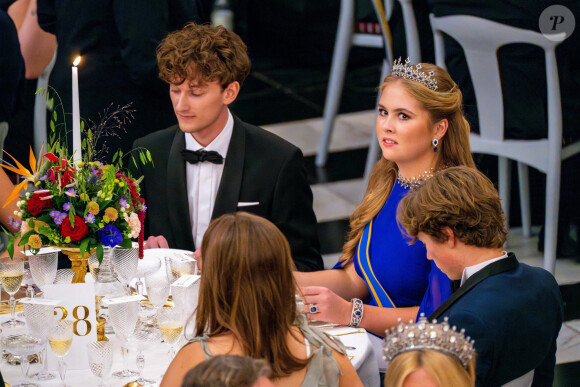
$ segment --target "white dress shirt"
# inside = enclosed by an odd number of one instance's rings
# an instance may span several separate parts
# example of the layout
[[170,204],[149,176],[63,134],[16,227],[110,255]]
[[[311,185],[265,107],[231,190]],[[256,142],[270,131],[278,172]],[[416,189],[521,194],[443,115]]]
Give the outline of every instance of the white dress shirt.
[[461,282],[461,286],[463,285],[468,278],[488,265],[492,263],[508,257],[508,253],[504,251],[502,256],[496,258],[490,259],[478,264],[464,268],[462,275]]
[[188,200],[189,210],[192,227],[192,233],[196,248],[200,248],[203,236],[209,225],[223,171],[225,160],[233,130],[233,118],[231,113],[228,108],[228,119],[224,128],[220,133],[208,146],[204,147],[195,140],[192,135],[185,134],[186,150],[197,151],[203,149],[209,151],[215,151],[224,157],[224,163],[220,164],[215,164],[208,162],[200,162],[195,164],[191,164],[186,161],[186,173]]

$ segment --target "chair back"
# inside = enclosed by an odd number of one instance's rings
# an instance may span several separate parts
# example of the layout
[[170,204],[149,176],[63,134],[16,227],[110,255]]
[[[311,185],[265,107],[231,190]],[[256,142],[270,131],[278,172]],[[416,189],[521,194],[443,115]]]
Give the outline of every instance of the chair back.
[[[493,154],[518,160],[535,167],[545,172],[547,167],[548,148],[557,153],[556,157],[560,159],[560,153],[562,134],[562,116],[559,84],[555,51],[556,46],[565,38],[565,33],[554,35],[554,41],[537,32],[513,27],[477,17],[462,15],[436,17],[431,13],[430,18],[435,40],[436,65],[445,68],[443,33],[449,35],[459,43],[464,51],[475,93],[479,118],[480,134],[471,136],[471,151]],[[557,146],[548,146],[547,140],[504,140],[504,115],[502,91],[497,56],[497,49],[511,43],[525,43],[538,46],[544,49],[545,57],[548,99],[548,140]]]

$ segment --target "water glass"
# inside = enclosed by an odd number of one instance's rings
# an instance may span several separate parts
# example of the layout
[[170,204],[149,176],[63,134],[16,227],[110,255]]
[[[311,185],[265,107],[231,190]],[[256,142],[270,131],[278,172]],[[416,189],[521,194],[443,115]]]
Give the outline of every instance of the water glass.
[[8,327],[12,328],[25,325],[25,323],[15,318],[16,301],[14,296],[19,289],[22,283],[24,274],[24,260],[19,257],[14,257],[12,260],[10,257],[0,258],[0,280],[2,284],[2,288],[11,296],[9,302],[11,318],[0,325],[4,327]]
[[169,355],[170,361],[172,361],[175,355],[175,351],[174,346],[179,340],[183,331],[183,317],[181,308],[175,307],[163,307],[157,313],[157,317],[158,327],[162,335],[163,340],[170,346]]
[[3,337],[1,339],[3,350],[11,354],[20,357],[21,369],[25,382],[21,384],[13,385],[13,387],[38,387],[40,385],[27,381],[27,376],[29,364],[28,361],[28,356],[39,353],[46,343],[44,339],[33,335],[22,334],[20,335],[11,335]]
[[136,363],[137,363],[138,377],[135,382],[143,386],[157,383],[153,380],[146,379],[141,375],[145,366],[145,359],[143,351],[148,347],[153,344],[161,342],[161,332],[156,327],[146,324],[142,322],[138,322],[134,332],[130,334],[127,341],[129,348],[137,350]]
[[[54,306],[50,304],[39,304],[23,302],[24,308],[24,314],[29,331],[34,335],[43,339],[47,340],[50,333],[53,328],[56,321],[54,317]],[[42,367],[41,371],[31,376],[34,379],[44,381],[53,379],[57,376],[47,371],[47,357],[46,342],[45,340],[40,356]]]
[[60,378],[63,384],[66,376],[66,364],[63,359],[68,353],[72,344],[73,336],[73,322],[69,320],[61,320],[54,325],[48,339],[49,344],[53,352],[58,358],[58,369]]
[[[155,272],[161,267],[161,261],[158,257],[152,256],[145,254],[144,258],[139,260],[138,264],[137,273],[136,275],[137,279],[135,286],[138,295],[143,296],[143,283],[141,280],[145,275],[150,273]],[[144,311],[148,309],[152,309],[152,307],[141,304],[140,307],[140,311]]]
[[139,302],[136,300],[132,301],[115,303],[110,303],[108,307],[109,309],[109,315],[113,329],[122,346],[121,350],[124,366],[124,370],[113,373],[114,376],[120,378],[134,377],[138,375],[137,372],[129,370],[126,358],[127,346],[127,341],[130,334],[134,332],[138,317],[138,310]]
[[161,266],[158,271],[146,273],[144,278],[148,298],[152,305],[156,310],[162,307],[167,302],[170,291],[170,278],[165,268]]
[[139,262],[138,253],[138,246],[135,242],[133,248],[122,248],[116,247],[114,250],[114,254],[112,262],[114,271],[117,274],[119,281],[125,285],[125,289],[126,295],[129,295],[129,288],[131,280],[136,276]]
[[87,351],[89,366],[92,373],[99,378],[99,386],[103,386],[103,381],[106,376],[108,376],[111,370],[113,361],[113,345],[107,341],[99,341],[95,342],[87,343]]
[[58,261],[58,249],[50,248],[42,248],[36,255],[32,254],[28,255],[29,266],[34,282],[41,290],[45,284],[53,284],[56,277]]

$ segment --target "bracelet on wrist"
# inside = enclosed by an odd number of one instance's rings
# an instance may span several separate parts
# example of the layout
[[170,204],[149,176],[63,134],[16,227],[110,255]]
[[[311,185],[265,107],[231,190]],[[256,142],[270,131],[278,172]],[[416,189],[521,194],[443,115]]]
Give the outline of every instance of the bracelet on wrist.
[[364,312],[362,299],[354,298],[350,300],[353,304],[350,321],[349,326],[352,327],[358,327],[360,323],[362,320]]

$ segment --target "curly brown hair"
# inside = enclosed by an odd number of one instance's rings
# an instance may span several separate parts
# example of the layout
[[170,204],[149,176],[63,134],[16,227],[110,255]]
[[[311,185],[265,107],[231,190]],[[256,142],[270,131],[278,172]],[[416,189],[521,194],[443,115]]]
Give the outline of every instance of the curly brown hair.
[[508,233],[498,193],[493,184],[485,175],[476,169],[463,166],[459,166],[446,169],[437,173],[420,187],[400,201],[397,211],[397,218],[400,225],[412,237],[414,242],[420,232],[424,233],[440,243],[448,241],[448,235],[443,231],[443,227],[449,227],[460,241],[468,245],[487,248],[501,248],[505,242]]
[[250,71],[251,65],[246,46],[238,35],[222,26],[200,25],[193,23],[189,23],[182,29],[168,34],[157,49],[157,58],[159,70],[159,77],[170,84],[179,85],[186,80],[199,82],[203,84],[217,80],[223,89],[236,80],[241,86]]

